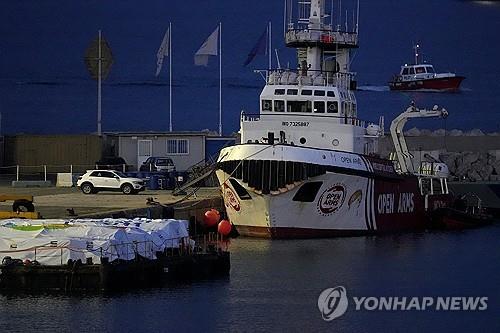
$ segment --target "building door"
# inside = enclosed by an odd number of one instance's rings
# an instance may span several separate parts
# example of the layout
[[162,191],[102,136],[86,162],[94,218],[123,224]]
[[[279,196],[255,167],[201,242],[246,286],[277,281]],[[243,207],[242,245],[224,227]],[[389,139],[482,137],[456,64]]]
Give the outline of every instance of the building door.
[[138,140],[138,154],[137,163],[138,163],[137,167],[138,171],[143,162],[147,160],[148,158],[152,156],[152,140]]

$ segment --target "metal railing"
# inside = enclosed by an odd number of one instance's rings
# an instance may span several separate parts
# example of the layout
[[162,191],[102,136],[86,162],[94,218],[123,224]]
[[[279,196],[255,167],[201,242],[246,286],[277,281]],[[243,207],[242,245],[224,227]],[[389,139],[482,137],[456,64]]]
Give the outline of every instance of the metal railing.
[[266,83],[269,85],[277,85],[320,86],[328,87],[327,86],[350,89],[352,80],[355,74],[342,72],[318,70],[302,69],[290,70],[292,69],[277,69],[268,71]]
[[322,118],[331,118],[339,120],[339,124],[353,125],[359,127],[366,128],[366,125],[370,122],[360,119],[356,117],[338,116],[333,116],[327,113],[295,113],[281,112],[273,114],[247,114],[243,112],[241,114],[241,122],[254,122],[263,121],[263,118],[271,118],[275,117],[282,118],[279,120],[284,120],[285,117],[291,117],[295,118],[300,117],[307,117],[316,116]]
[[339,44],[343,44],[353,46],[357,46],[358,42],[358,34],[355,32],[339,31],[334,31],[330,29],[297,29],[289,27],[285,37],[287,44],[298,43],[306,43],[311,42],[315,43],[332,44],[332,45]]

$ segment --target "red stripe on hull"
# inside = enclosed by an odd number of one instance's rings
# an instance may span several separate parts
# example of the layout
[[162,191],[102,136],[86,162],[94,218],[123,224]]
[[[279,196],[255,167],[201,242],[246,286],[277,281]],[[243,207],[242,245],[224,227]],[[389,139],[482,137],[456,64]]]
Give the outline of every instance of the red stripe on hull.
[[304,228],[282,227],[268,227],[246,226],[236,226],[237,231],[241,236],[250,237],[276,239],[300,239],[323,238],[348,237],[388,234],[409,231],[421,231],[426,229],[427,224],[425,220],[421,220],[419,224],[411,228],[396,228],[392,229],[388,228],[384,228],[380,230],[349,230],[327,229],[314,229]]
[[454,77],[440,78],[432,79],[409,81],[400,81],[390,82],[389,85],[391,90],[403,91],[410,90],[410,91],[419,90],[455,91],[458,90],[461,83],[465,78],[461,76],[456,76]]
[[373,234],[373,231],[365,230],[345,230],[323,229],[298,228],[290,227],[269,227],[247,226],[237,225],[236,228],[238,232],[241,236],[262,238],[279,239],[298,239],[321,238],[344,237],[368,235]]

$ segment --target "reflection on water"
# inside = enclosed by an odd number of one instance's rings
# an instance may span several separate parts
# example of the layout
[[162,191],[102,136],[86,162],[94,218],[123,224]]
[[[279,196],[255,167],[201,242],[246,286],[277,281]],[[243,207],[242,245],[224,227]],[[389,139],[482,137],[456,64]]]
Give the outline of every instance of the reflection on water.
[[[152,289],[117,294],[68,296],[60,295],[0,295],[0,332],[31,331],[143,331],[154,332],[178,330],[184,331],[215,330],[237,331],[246,330],[301,330],[306,331],[339,330],[351,332],[370,331],[500,331],[498,316],[500,294],[497,281],[500,270],[500,226],[462,232],[440,233],[421,233],[375,237],[365,237],[287,241],[274,241],[239,238],[232,243],[232,270],[229,278],[178,284]],[[351,303],[346,314],[332,322],[324,322],[317,308],[317,298],[323,289],[340,285],[344,286],[349,296],[489,296],[488,312],[383,312],[355,311]]]

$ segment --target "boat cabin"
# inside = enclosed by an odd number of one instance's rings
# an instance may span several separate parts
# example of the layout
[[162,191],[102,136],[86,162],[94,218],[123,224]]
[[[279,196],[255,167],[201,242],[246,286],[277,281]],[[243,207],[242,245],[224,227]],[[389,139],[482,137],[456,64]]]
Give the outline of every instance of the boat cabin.
[[260,100],[260,114],[273,113],[282,113],[280,112],[303,114],[315,114],[336,117],[342,117],[355,118],[357,115],[357,105],[355,95],[350,91],[333,87],[305,86],[267,86],[262,92]]
[[435,77],[436,75],[435,71],[432,65],[427,64],[407,65],[406,64],[403,66],[401,66],[400,76],[398,77],[404,81],[409,81],[417,79],[430,79]]

